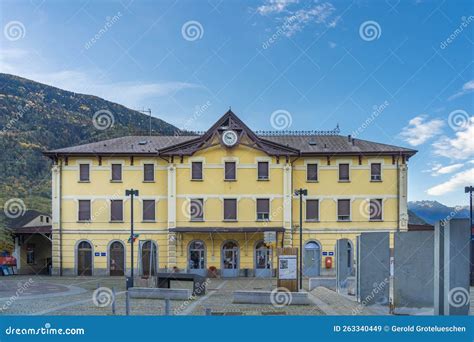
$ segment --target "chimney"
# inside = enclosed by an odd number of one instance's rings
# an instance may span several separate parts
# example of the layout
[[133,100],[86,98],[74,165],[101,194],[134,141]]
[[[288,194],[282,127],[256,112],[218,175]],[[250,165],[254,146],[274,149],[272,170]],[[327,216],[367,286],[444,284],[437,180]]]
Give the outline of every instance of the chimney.
[[356,139],[352,139],[352,145],[355,146],[355,143]]
[[351,142],[352,140],[352,139],[351,135],[348,135],[347,139],[348,137],[348,142]]

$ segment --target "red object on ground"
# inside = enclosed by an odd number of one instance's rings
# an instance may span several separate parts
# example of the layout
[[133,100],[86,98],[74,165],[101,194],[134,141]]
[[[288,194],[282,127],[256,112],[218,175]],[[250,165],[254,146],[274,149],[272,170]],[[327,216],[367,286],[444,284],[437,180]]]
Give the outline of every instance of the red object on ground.
[[332,268],[332,257],[325,257],[325,267],[328,269]]
[[0,265],[7,266],[16,266],[17,264],[16,258],[12,257],[13,256],[9,256],[7,257],[0,257]]

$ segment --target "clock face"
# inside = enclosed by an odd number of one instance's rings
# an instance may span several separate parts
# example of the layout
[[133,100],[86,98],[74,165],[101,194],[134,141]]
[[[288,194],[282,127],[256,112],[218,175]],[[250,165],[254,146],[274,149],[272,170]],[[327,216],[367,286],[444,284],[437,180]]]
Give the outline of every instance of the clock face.
[[224,132],[223,131],[222,140],[225,145],[230,147],[235,145],[236,144],[238,139],[237,134],[233,131],[229,130]]

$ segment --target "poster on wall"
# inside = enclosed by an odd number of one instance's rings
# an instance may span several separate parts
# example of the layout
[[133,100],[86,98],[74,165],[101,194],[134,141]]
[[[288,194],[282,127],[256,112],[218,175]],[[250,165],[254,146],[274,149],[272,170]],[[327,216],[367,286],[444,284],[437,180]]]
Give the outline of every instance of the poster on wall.
[[279,279],[297,279],[297,256],[295,255],[280,255],[279,258],[279,270],[278,275],[279,273]]

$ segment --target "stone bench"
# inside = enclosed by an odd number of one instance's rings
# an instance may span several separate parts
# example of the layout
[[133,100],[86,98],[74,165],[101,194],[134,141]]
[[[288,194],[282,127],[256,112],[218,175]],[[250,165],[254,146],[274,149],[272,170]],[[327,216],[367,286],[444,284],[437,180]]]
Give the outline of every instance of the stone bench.
[[191,296],[191,290],[185,289],[178,289],[156,288],[148,288],[134,287],[129,289],[130,298],[145,299],[161,299],[184,300],[188,300]]

